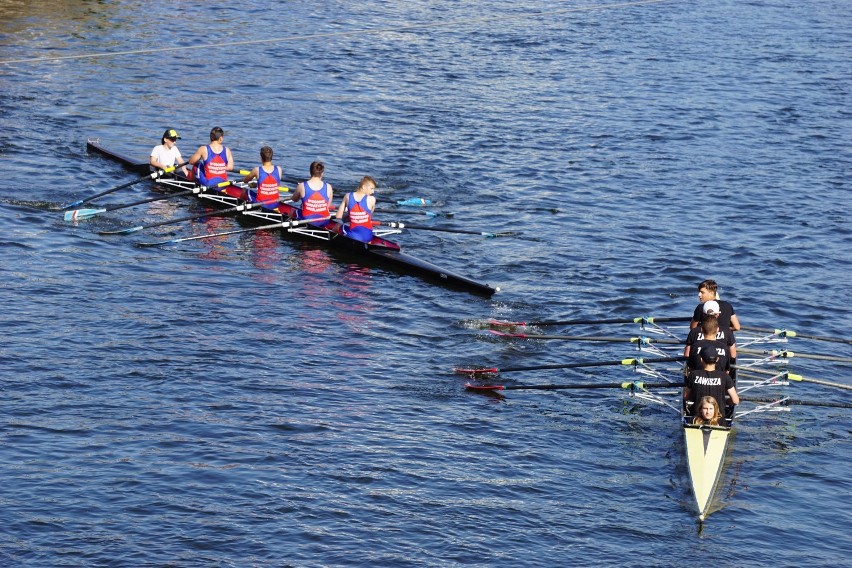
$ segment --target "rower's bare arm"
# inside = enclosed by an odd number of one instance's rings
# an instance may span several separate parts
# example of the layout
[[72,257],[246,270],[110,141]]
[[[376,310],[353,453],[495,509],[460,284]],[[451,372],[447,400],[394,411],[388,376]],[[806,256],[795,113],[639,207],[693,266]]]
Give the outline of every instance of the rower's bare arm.
[[346,201],[345,196],[344,199],[341,203],[337,210],[336,214],[336,218],[339,219],[343,219],[344,217]]
[[301,200],[304,194],[303,183],[301,182],[296,185],[296,187],[292,194],[291,200],[294,202]]
[[198,161],[202,159],[206,159],[206,147],[200,146],[196,151],[190,158],[189,161],[190,165],[195,165]]
[[741,328],[741,326],[737,316],[735,314],[731,316],[730,324],[731,322],[731,329],[735,331],[739,331]]
[[736,345],[734,344],[732,345],[731,345],[729,349],[730,355],[732,359],[736,359],[737,358],[737,354]]
[[737,405],[741,402],[736,391],[735,387],[731,387],[727,392],[733,404]]
[[686,345],[684,348],[683,355],[685,357],[689,357],[690,353],[690,345]]
[[259,173],[259,169],[256,167],[251,170],[248,174],[244,176],[243,181],[244,183],[248,183],[258,177]]
[[234,162],[232,156],[232,154],[229,148],[226,148],[227,164],[227,171],[233,171],[234,169]]

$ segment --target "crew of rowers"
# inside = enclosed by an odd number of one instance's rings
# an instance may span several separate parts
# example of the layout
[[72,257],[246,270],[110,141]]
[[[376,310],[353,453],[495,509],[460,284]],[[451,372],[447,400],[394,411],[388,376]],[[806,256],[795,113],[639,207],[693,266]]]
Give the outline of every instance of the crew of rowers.
[[729,425],[726,419],[733,415],[734,406],[739,404],[739,397],[735,388],[736,374],[735,364],[737,355],[734,331],[740,330],[740,323],[731,304],[719,298],[717,283],[712,280],[705,280],[698,285],[699,303],[694,312],[683,354],[686,359],[686,378],[683,396],[688,412],[694,416],[693,423],[723,426]]
[[[346,194],[333,216],[333,187],[322,179],[325,167],[323,163],[316,161],[309,165],[310,178],[297,185],[289,202],[295,207],[297,220],[317,219],[317,225],[325,225],[332,216],[341,221],[343,233],[351,238],[368,243],[373,237],[375,198],[376,180],[370,176],[364,176],[355,191]],[[224,145],[224,130],[220,127],[215,127],[211,130],[209,144],[200,146],[185,164],[176,144],[180,137],[175,129],[167,129],[161,139],[161,144],[153,148],[148,162],[152,169],[166,170],[177,165],[183,175],[211,191],[215,191],[228,184],[228,172],[235,170],[231,150]],[[263,209],[278,210],[280,203],[280,188],[283,175],[282,168],[273,164],[273,149],[264,145],[260,151],[260,165],[254,168],[241,179],[248,187],[240,197],[245,201],[260,204]]]

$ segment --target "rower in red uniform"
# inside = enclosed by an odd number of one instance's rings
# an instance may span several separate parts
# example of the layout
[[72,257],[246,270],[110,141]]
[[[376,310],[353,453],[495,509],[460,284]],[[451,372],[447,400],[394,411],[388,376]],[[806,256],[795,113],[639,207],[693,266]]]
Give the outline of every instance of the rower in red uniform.
[[227,181],[227,172],[235,169],[231,151],[223,145],[224,132],[221,127],[214,127],[210,133],[210,145],[200,146],[194,154],[190,157],[189,162],[193,167],[193,175],[196,182],[206,187],[214,186],[221,182]]
[[299,183],[296,187],[291,198],[293,202],[301,201],[301,206],[298,212],[299,219],[321,218],[330,216],[333,196],[333,189],[331,185],[323,181],[324,164],[316,161],[310,164],[310,179]]
[[260,151],[261,166],[253,168],[243,179],[243,182],[248,183],[256,179],[256,191],[249,189],[246,196],[248,201],[255,202],[264,202],[263,209],[276,209],[279,204],[279,188],[283,174],[281,167],[272,164],[273,152],[272,148],[268,146],[263,146]]
[[711,300],[717,301],[720,307],[719,322],[720,327],[730,327],[732,331],[737,331],[741,329],[740,323],[736,315],[733,307],[729,302],[721,300],[718,293],[718,286],[716,282],[708,279],[701,282],[698,286],[698,291],[699,303],[696,307],[690,325],[691,329],[695,328],[703,321],[704,317],[703,307],[705,303]]
[[373,225],[372,214],[375,209],[376,199],[373,195],[376,187],[376,181],[370,176],[364,176],[355,192],[347,193],[344,197],[336,213],[336,219],[343,219],[348,212],[348,222],[344,226],[344,234],[356,240],[363,242],[370,242],[373,237]]

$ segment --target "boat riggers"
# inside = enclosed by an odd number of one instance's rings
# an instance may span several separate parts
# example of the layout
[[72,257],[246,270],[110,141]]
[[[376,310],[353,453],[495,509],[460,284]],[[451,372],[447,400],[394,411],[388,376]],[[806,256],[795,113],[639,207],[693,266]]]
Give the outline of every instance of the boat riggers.
[[233,213],[245,211],[276,203],[277,200],[266,201],[253,203],[244,203],[237,206],[217,211],[207,212],[175,219],[154,223],[149,225],[139,226],[113,231],[100,231],[99,235],[127,234],[150,228],[179,223],[185,221],[206,217],[224,216]]
[[141,247],[151,247],[202,239],[218,237],[248,232],[277,229],[282,229],[289,230],[296,227],[329,220],[330,216],[321,218],[316,218],[292,221],[284,221],[262,226],[252,227],[227,231],[204,235],[171,239],[159,242],[145,243],[137,243],[136,246]]
[[163,175],[174,172],[178,168],[183,167],[189,163],[185,162],[168,168],[164,170],[158,170],[150,174],[109,189],[84,199],[73,202],[63,207],[63,209],[67,209],[81,205],[91,201],[95,199],[122,189],[150,179],[154,180]]

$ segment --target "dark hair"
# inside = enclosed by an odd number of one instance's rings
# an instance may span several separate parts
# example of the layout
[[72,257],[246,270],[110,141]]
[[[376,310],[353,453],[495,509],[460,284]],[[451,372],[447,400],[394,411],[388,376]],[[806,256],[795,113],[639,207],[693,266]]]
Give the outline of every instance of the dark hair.
[[315,161],[310,164],[310,173],[311,177],[320,177],[324,172],[324,163],[317,161]]
[[718,286],[715,281],[711,279],[708,279],[701,282],[698,286],[698,291],[705,287],[709,291],[715,293],[717,292]]
[[212,128],[211,132],[210,133],[210,141],[215,141],[224,136],[224,131],[222,128],[217,126],[217,127]]
[[269,146],[263,146],[260,150],[260,157],[263,162],[267,162],[272,160],[273,156],[273,149]]

